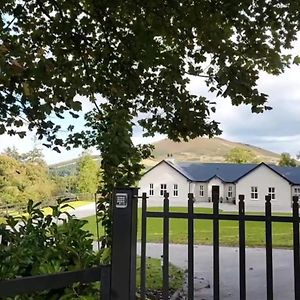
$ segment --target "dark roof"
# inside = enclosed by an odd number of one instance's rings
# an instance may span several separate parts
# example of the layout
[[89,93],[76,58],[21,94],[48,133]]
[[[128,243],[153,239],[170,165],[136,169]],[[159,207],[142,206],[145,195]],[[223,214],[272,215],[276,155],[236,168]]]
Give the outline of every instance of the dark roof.
[[296,185],[300,185],[300,167],[284,167],[272,165],[269,166],[272,168],[272,169],[280,174],[293,184]]
[[174,163],[170,161],[166,161],[169,165],[175,169],[191,181],[206,182],[214,177],[218,177],[220,179],[225,182],[232,183],[237,181],[258,167],[262,164],[273,170],[275,172],[280,176],[284,178],[288,181],[293,184],[300,184],[300,167],[283,167],[261,163],[261,164],[244,164],[222,163]]

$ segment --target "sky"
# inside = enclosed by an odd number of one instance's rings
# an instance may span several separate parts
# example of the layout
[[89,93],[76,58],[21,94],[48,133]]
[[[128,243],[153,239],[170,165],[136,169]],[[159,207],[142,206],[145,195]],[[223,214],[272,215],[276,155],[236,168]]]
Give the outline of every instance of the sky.
[[[250,106],[243,105],[239,106],[232,106],[229,99],[216,99],[216,113],[212,115],[212,118],[220,123],[220,127],[223,132],[220,137],[233,141],[250,144],[270,150],[278,153],[287,152],[295,156],[300,150],[300,66],[293,66],[282,74],[278,76],[274,76],[262,73],[258,82],[258,87],[259,91],[269,95],[269,100],[268,105],[274,108],[261,114],[252,114]],[[22,153],[31,150],[36,142],[33,133],[28,133],[27,137],[23,139],[4,135],[0,136],[0,153],[6,148],[14,146]],[[74,158],[81,154],[82,149],[73,149],[69,151],[64,151],[60,154],[45,147],[38,143],[36,145],[42,149],[47,163],[51,164]],[[190,85],[190,91],[196,94],[211,97],[201,79],[192,78]],[[154,138],[142,138],[142,130],[135,130],[133,138],[134,143],[145,143],[157,141],[165,137],[157,134]],[[292,54],[300,54],[300,41],[298,39]],[[82,127],[84,122],[82,117],[74,121],[79,128]],[[84,103],[83,108],[84,111],[88,111],[92,108],[90,104]],[[95,149],[91,149],[93,153],[97,153]],[[62,122],[67,124],[69,119]]]

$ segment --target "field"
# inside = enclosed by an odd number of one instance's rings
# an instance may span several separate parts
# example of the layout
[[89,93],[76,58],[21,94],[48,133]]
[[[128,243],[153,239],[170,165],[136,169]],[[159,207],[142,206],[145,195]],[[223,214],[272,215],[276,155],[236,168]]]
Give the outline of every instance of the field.
[[[265,231],[264,222],[246,222],[246,245],[249,247],[265,247]],[[292,224],[284,223],[273,223],[273,247],[282,248],[290,248],[292,245]],[[227,246],[238,246],[238,221],[220,221],[220,244]],[[195,244],[201,244],[208,245],[212,244],[212,220],[195,220],[194,234],[195,240]],[[170,219],[170,243],[176,243],[183,244],[187,243],[187,220],[183,219]],[[152,218],[148,218],[147,225],[147,242],[162,242],[162,232],[163,224],[162,219]],[[93,233],[96,239],[96,226],[95,217],[93,216],[85,219],[89,221],[85,228]],[[211,213],[213,210],[206,208],[195,208],[195,212],[202,213]],[[188,209],[181,207],[173,207],[169,210],[180,212],[186,212]],[[140,239],[140,231],[141,209],[139,209],[138,239]],[[161,211],[161,208],[148,208],[149,211]],[[100,233],[102,231],[100,227]]]
[[[162,270],[160,262],[160,260],[151,258],[148,257],[146,261],[146,285],[147,289],[156,290],[161,290],[162,288],[162,281],[163,283],[162,274]],[[175,266],[171,264],[169,264],[170,288],[176,290],[182,286],[184,278],[184,271]],[[140,258],[138,258],[137,261],[137,277],[136,275],[137,282],[137,286],[139,289],[140,285]]]
[[[67,212],[72,212],[73,210],[73,209],[92,203],[93,201],[82,200],[79,200],[75,201],[71,201],[63,204],[67,204],[71,207],[62,208],[61,210],[64,212],[69,211]],[[17,217],[22,215],[26,216],[27,214],[28,213],[24,213],[17,210],[11,210],[7,213],[9,213],[9,215]],[[51,215],[52,213],[52,208],[48,207],[45,207],[41,209],[44,215]],[[0,224],[5,222],[5,216],[6,212],[7,211],[3,210],[1,211],[0,212]]]

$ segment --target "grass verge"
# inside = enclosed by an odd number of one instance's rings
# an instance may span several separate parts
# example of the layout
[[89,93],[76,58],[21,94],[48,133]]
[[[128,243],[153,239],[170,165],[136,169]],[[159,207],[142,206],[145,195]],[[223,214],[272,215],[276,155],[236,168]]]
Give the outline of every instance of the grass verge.
[[[72,201],[62,204],[68,204],[70,207],[63,208],[62,211],[65,212],[67,211],[68,212],[72,213],[73,209],[89,204],[94,203],[94,201],[83,200],[80,200],[76,201]],[[43,210],[42,211],[45,216],[47,215],[51,215],[52,213],[52,208],[50,207],[45,207],[41,209]],[[17,211],[15,211],[12,210],[8,212],[9,214],[15,217],[23,215],[26,215],[26,213],[22,213]],[[1,212],[0,210],[0,224],[5,223],[5,217],[2,217],[7,213],[5,212]]]
[[[293,244],[292,224],[286,223],[278,223],[274,222],[272,226],[273,228],[273,247],[282,248],[291,248]],[[246,245],[249,247],[265,247],[265,226],[264,222],[254,222],[246,222]],[[220,221],[220,244],[226,246],[238,246],[239,236],[237,221]],[[212,245],[212,238],[213,226],[211,220],[195,220],[194,227],[195,244]],[[187,244],[187,219],[170,219],[170,243]],[[162,235],[163,221],[159,218],[148,218],[147,225],[147,242],[162,242]],[[85,228],[89,230],[96,237],[96,227],[95,216],[90,217],[85,219],[88,221]],[[213,211],[208,208],[195,208],[195,212],[200,213],[210,213]],[[187,212],[187,208],[181,207],[173,207],[169,210],[179,212]],[[138,213],[139,224],[138,222],[138,239],[140,236],[141,208]],[[151,207],[148,211],[162,211],[160,207],[155,208]],[[100,227],[100,235],[102,231]]]
[[[159,259],[156,259],[147,257],[146,262],[146,288],[153,290],[161,290],[163,281],[161,264]],[[170,288],[176,290],[182,287],[184,279],[184,271],[181,269],[169,263],[169,272],[170,278],[169,285],[170,283]],[[138,256],[137,263],[137,287],[140,288],[140,264],[141,260]]]

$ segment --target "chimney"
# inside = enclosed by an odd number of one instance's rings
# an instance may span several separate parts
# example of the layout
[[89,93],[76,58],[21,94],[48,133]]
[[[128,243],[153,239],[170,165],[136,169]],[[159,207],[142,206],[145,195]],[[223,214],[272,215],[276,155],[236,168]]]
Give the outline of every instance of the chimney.
[[167,156],[166,161],[171,162],[169,163],[175,164],[175,159],[173,158],[173,154],[171,153],[169,154],[168,152]]

